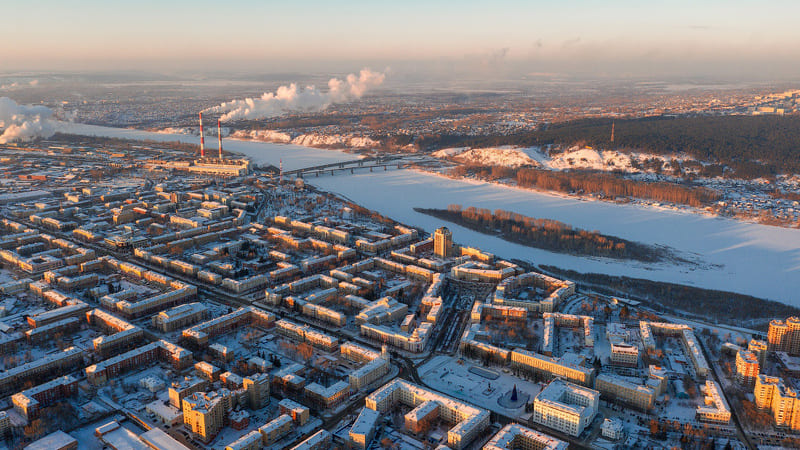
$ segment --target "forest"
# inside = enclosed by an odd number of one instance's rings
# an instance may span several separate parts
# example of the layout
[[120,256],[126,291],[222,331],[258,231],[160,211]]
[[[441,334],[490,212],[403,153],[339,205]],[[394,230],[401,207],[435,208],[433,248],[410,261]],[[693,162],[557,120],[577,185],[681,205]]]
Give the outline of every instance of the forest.
[[478,148],[504,145],[531,146],[553,145],[563,147],[583,145],[609,150],[648,152],[661,155],[687,154],[701,161],[726,165],[733,170],[736,177],[748,179],[773,176],[780,173],[800,173],[800,116],[749,116],[727,115],[723,116],[660,116],[614,120],[615,134],[614,143],[610,141],[612,119],[583,119],[554,124],[543,125],[534,131],[509,135],[468,136],[460,135],[433,135],[421,137],[417,142],[421,149],[432,150],[450,147],[468,147]]
[[416,211],[483,233],[499,237],[507,241],[554,252],[585,256],[596,256],[620,259],[631,259],[648,262],[660,261],[674,256],[669,250],[577,228],[555,220],[530,217],[508,211],[498,209],[494,211],[487,209],[469,207],[465,209],[460,205],[449,205],[447,209],[433,209],[415,208]]
[[450,174],[454,176],[470,175],[490,181],[508,178],[515,180],[518,186],[569,193],[590,194],[607,198],[628,197],[700,207],[708,206],[720,198],[719,193],[713,190],[690,183],[648,182],[628,179],[613,173],[580,171],[566,171],[560,172],[534,168],[511,169],[506,167],[461,165],[450,170]]

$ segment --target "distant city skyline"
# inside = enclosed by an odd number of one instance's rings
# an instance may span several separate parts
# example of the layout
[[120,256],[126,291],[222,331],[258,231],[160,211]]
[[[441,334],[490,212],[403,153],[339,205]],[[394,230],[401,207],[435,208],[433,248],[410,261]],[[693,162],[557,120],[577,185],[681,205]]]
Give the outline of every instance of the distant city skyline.
[[795,24],[800,7],[796,2],[705,1],[641,2],[620,0],[604,2],[579,1],[560,3],[539,1],[459,2],[371,2],[367,1],[282,3],[239,0],[221,2],[177,0],[165,3],[148,0],[133,3],[86,0],[74,2],[16,2],[3,8],[7,26],[0,29],[2,70],[88,70],[133,69],[171,71],[221,68],[274,71],[355,67],[366,65],[402,65],[432,69],[476,70],[600,72],[616,75],[668,72],[694,74],[757,74],[780,77],[792,76],[800,67],[795,57],[800,51],[800,33]]

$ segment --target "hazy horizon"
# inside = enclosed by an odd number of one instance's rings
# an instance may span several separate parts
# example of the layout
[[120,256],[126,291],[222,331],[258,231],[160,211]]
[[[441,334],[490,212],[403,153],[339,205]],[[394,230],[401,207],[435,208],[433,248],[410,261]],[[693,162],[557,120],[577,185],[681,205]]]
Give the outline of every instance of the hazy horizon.
[[390,67],[402,72],[417,70],[435,75],[518,76],[528,73],[549,73],[619,77],[690,76],[759,79],[794,79],[800,70],[800,32],[794,24],[800,5],[789,1],[752,2],[659,2],[611,1],[598,4],[586,1],[558,4],[504,0],[490,5],[477,2],[429,2],[413,1],[394,4],[360,1],[332,4],[317,1],[295,4],[238,0],[230,2],[193,1],[114,3],[89,0],[74,2],[21,2],[5,6],[3,15],[16,26],[0,29],[3,41],[14,43],[0,49],[3,72],[38,71],[151,71],[159,73],[217,71],[254,71],[276,73],[317,71],[337,74],[368,66],[380,71]]

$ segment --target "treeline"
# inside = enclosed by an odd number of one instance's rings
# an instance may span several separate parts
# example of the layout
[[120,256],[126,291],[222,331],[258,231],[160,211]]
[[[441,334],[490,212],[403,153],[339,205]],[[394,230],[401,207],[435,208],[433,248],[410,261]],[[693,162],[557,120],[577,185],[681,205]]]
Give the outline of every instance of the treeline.
[[471,207],[464,209],[459,205],[449,205],[447,209],[433,209],[415,208],[416,211],[486,234],[497,236],[507,241],[555,252],[586,256],[596,256],[620,259],[631,259],[649,262],[660,261],[671,255],[667,250],[638,243],[619,238],[577,228],[556,220],[535,218],[499,209],[493,210]]
[[800,315],[800,308],[773,301],[747,295],[650,280],[593,273],[581,273],[552,266],[542,265],[541,269],[555,276],[572,280],[603,294],[615,296],[620,292],[632,299],[643,301],[655,306],[659,309],[673,314],[688,313],[712,323],[718,321],[766,331],[770,319]]
[[450,174],[456,176],[472,175],[485,180],[514,179],[519,187],[534,188],[569,193],[600,195],[607,198],[628,197],[688,205],[695,207],[705,207],[718,200],[721,196],[715,191],[701,186],[664,182],[650,182],[633,180],[619,176],[611,172],[566,171],[560,172],[534,168],[526,168],[514,169],[506,167],[488,166],[475,166],[461,165],[450,170]]
[[520,169],[516,174],[517,185],[524,187],[532,187],[563,192],[570,192],[602,194],[606,197],[630,197],[665,202],[684,204],[696,207],[701,207],[709,204],[719,199],[719,194],[713,190],[703,187],[664,182],[649,182],[626,179],[610,174],[599,172],[560,172],[538,169]]
[[137,140],[107,137],[97,136],[90,136],[56,133],[50,140],[67,143],[71,145],[85,145],[93,147],[113,147],[118,150],[131,151],[139,151],[141,146],[147,146],[156,149],[167,149],[191,153],[199,153],[199,146],[195,144],[173,141],[164,142],[151,140]]
[[505,136],[500,135],[478,136],[450,135],[435,135],[421,137],[417,142],[420,148],[432,150],[450,147],[482,147],[506,145],[531,146],[555,145],[565,147],[576,145],[584,145],[613,150],[633,150],[665,155],[685,153],[701,161],[723,164],[733,169],[737,178],[769,177],[779,173],[800,173],[800,116],[729,116],[653,117],[615,120],[615,141],[610,141],[612,119],[583,119],[544,126],[534,131]]

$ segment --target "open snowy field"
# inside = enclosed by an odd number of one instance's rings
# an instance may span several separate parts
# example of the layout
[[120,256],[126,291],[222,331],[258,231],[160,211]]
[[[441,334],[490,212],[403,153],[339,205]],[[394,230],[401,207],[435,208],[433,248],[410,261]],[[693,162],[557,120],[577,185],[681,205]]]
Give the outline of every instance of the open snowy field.
[[[585,200],[469,180],[457,180],[412,170],[392,170],[310,178],[307,181],[323,189],[338,193],[368,208],[376,210],[398,221],[421,227],[430,232],[444,224],[439,220],[414,211],[414,207],[445,208],[450,204],[509,210],[529,216],[558,220],[577,227],[644,243],[670,246],[686,258],[699,260],[700,265],[680,266],[665,263],[651,264],[562,255],[511,243],[448,223],[457,242],[479,247],[505,258],[516,258],[580,271],[629,276],[743,293],[800,306],[800,234],[800,230],[766,226],[668,209]],[[281,144],[227,140],[224,148],[247,154],[257,163],[275,164],[282,157],[285,169],[356,159],[355,155],[338,151],[317,149]],[[199,142],[197,137],[72,124],[69,132],[122,138],[167,141]]]

